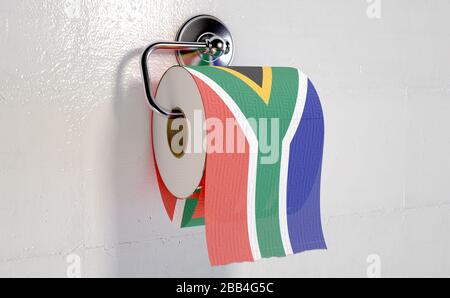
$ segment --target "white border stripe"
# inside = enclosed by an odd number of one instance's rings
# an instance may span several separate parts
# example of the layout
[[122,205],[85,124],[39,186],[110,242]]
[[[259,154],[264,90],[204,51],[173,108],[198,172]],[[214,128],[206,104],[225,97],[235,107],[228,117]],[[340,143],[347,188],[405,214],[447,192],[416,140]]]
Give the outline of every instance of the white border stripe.
[[258,140],[252,128],[247,119],[235,102],[226,91],[210,78],[203,74],[195,70],[189,68],[185,68],[191,73],[203,81],[218,94],[230,110],[240,126],[248,141],[250,146],[248,175],[247,198],[247,220],[250,246],[253,258],[257,260],[261,259],[261,255],[258,241],[256,225],[255,200],[256,194],[256,179],[257,169],[258,147]]
[[181,224],[183,219],[185,203],[186,201],[184,200],[176,199],[176,203],[174,211],[174,213],[172,221],[177,227],[181,227]]
[[288,172],[290,152],[290,146],[300,123],[304,109],[307,94],[308,80],[305,74],[298,70],[299,82],[297,99],[290,125],[282,142],[282,148],[280,170],[279,200],[279,210],[280,230],[284,249],[286,255],[291,255],[293,252],[290,240],[288,225],[287,204],[287,194]]

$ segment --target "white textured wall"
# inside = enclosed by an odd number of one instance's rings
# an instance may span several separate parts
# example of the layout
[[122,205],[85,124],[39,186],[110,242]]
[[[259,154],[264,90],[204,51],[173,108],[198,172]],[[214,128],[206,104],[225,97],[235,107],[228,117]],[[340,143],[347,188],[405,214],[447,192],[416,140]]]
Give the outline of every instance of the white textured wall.
[[[0,276],[66,276],[66,255],[79,254],[84,276],[366,276],[367,255],[380,255],[383,276],[450,276],[450,173],[450,79],[449,0],[382,0],[382,19],[369,19],[366,14],[367,0],[304,0],[256,1],[144,0],[128,1],[82,0],[60,1],[0,1]],[[208,263],[203,228],[178,231],[168,220],[161,204],[150,156],[149,116],[141,84],[138,56],[143,46],[156,39],[171,40],[182,23],[190,16],[208,12],[224,20],[232,31],[236,45],[235,65],[282,65],[299,66],[312,78],[322,97],[327,126],[322,193],[324,227],[329,250],[248,264],[211,268]],[[165,54],[152,59],[155,79],[174,62],[173,56]]]

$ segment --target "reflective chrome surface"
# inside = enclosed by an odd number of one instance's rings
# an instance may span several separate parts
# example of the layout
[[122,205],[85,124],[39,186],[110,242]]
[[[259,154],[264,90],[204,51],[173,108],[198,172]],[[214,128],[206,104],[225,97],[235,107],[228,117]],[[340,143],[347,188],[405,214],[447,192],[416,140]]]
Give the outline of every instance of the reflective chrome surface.
[[207,65],[226,66],[231,63],[233,52],[231,35],[221,21],[214,17],[205,15],[201,15],[190,20],[184,24],[178,34],[178,41],[170,42],[163,41],[150,44],[145,50],[142,55],[141,64],[144,87],[147,99],[150,106],[153,110],[161,115],[168,117],[178,117],[183,114],[169,111],[156,103],[152,95],[150,81],[150,77],[148,65],[148,57],[156,50],[178,50],[177,59],[181,65]]
[[228,49],[226,53],[212,53],[209,55],[197,50],[178,51],[177,55],[177,59],[180,65],[189,65],[198,66],[202,65],[219,66],[225,66],[230,65],[233,57],[233,42],[230,31],[228,29],[220,20],[215,17],[208,15],[201,15],[193,18],[186,22],[181,28],[177,35],[176,41],[197,42],[202,42],[215,36],[221,38]]

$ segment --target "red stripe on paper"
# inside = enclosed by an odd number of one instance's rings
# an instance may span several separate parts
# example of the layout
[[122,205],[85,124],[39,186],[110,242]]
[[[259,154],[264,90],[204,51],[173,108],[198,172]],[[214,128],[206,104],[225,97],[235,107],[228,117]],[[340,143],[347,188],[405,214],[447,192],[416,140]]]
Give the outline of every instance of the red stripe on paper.
[[204,218],[205,216],[204,204],[205,202],[205,177],[203,177],[200,183],[199,188],[200,186],[200,191],[197,196],[198,200],[195,210],[194,214],[193,214],[192,218],[196,219],[197,218]]
[[[205,177],[205,222],[207,243],[210,261],[212,265],[222,265],[235,262],[253,261],[249,239],[247,219],[247,195],[249,152],[249,144],[245,140],[245,153],[213,153],[207,154]],[[226,118],[234,119],[234,116],[216,92],[200,79],[193,75],[202,97],[207,119],[212,117],[220,119],[225,128]],[[237,133],[244,135],[242,129],[238,127],[235,132],[235,145]]]
[[193,214],[192,218],[196,219],[197,218],[204,218],[204,214],[205,210],[204,209],[205,197],[203,192],[202,191],[199,195],[197,204],[195,210],[194,214]]

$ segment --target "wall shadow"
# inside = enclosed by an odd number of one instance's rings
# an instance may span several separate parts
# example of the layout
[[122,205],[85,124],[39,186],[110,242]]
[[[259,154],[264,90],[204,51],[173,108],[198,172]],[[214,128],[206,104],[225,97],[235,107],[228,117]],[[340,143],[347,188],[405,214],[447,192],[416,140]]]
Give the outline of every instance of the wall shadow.
[[[139,82],[129,78],[127,71],[137,60],[143,49],[135,49],[127,53],[120,62],[117,68],[113,100],[113,108],[115,128],[112,146],[114,166],[111,175],[114,187],[113,198],[114,202],[116,242],[115,246],[116,272],[117,276],[128,276],[132,274],[131,270],[133,259],[126,257],[127,248],[144,240],[138,233],[139,223],[146,220],[137,212],[135,208],[144,208],[143,212],[150,215],[151,211],[145,201],[152,199],[139,194],[150,192],[152,178],[155,174],[153,165],[150,161],[151,153],[149,130],[150,111],[145,104],[145,94],[142,86]],[[142,162],[142,167],[136,164]],[[149,154],[142,154],[145,150]]]
[[[182,230],[174,227],[168,219],[162,204],[157,184],[150,135],[150,110],[147,104],[140,74],[140,56],[143,49],[134,49],[122,58],[117,68],[115,85],[113,97],[113,108],[115,127],[114,135],[112,144],[113,160],[111,179],[114,185],[113,195],[115,214],[114,220],[117,243],[115,244],[116,274],[122,277],[159,277],[226,276],[227,268],[213,268],[209,264],[206,248],[206,242],[203,228],[197,228]],[[158,61],[154,64],[152,90],[156,88],[158,76],[171,65],[164,65],[164,58],[158,53]]]

